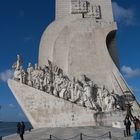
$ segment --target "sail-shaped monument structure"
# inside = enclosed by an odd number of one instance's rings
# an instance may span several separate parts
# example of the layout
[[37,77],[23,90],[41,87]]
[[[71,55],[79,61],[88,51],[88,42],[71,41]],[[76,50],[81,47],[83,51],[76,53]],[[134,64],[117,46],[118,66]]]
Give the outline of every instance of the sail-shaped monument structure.
[[139,115],[140,111],[139,105],[132,92],[119,70],[119,63],[115,37],[117,29],[117,25],[113,18],[112,5],[111,0],[56,0],[56,13],[55,20],[47,27],[40,40],[38,65],[34,67],[30,64],[26,71],[22,67],[22,61],[19,55],[14,66],[15,69],[14,78],[8,81],[9,86],[20,105],[34,128],[47,127],[64,127],[87,126],[92,126],[101,125],[108,126],[119,125],[121,128],[121,124],[126,114],[127,110],[126,106],[131,103],[134,114]]

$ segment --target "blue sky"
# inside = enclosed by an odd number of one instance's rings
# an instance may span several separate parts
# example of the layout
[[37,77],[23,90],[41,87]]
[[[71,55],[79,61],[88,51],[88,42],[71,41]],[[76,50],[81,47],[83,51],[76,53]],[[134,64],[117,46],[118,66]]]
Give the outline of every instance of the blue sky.
[[[0,120],[9,121],[13,121],[26,120],[26,118],[15,99],[7,85],[6,81],[12,74],[11,70],[11,66],[16,59],[16,54],[21,54],[24,60],[24,67],[27,67],[28,62],[32,62],[33,64],[38,62],[38,52],[40,39],[43,32],[50,22],[54,20],[55,16],[55,7],[54,0],[42,0],[38,1],[30,0],[0,0],[0,106]],[[140,4],[140,0],[113,0],[113,8],[115,19],[118,25],[117,38],[117,46],[119,53],[120,68],[122,73],[130,86],[134,91],[134,92],[139,101],[140,99],[140,54],[139,56],[140,50],[140,14],[139,16],[140,10],[139,6]]]

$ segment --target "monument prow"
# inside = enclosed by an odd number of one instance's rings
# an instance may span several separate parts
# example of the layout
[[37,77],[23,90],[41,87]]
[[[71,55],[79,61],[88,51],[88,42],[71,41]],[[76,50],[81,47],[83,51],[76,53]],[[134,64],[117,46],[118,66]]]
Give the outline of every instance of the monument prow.
[[34,128],[51,127],[66,127],[87,126],[96,126],[96,121],[94,117],[95,111],[88,108],[82,107],[68,101],[61,98],[59,98],[44,92],[28,86],[18,82],[14,80],[10,80],[9,78],[8,83],[8,84],[13,94],[16,98],[19,104],[22,108],[30,122]]

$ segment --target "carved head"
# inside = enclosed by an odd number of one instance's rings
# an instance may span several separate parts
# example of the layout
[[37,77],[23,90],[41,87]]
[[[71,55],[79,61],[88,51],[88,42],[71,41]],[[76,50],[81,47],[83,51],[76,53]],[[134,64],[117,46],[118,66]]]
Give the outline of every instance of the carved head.
[[17,60],[21,60],[19,59],[21,58],[19,54],[17,54]]
[[91,87],[93,87],[93,81],[89,81],[90,88]]
[[38,65],[36,63],[35,65],[35,70],[39,69],[38,68]]
[[28,67],[32,67],[32,64],[30,63],[28,63]]
[[45,73],[48,73],[49,71],[49,67],[45,65],[43,69],[44,69]]
[[63,77],[63,73],[61,71],[59,74],[60,79],[61,78]]
[[78,80],[82,81],[86,81],[86,75],[82,74],[80,75],[80,79]]
[[98,85],[96,84],[94,84],[94,88],[98,88]]

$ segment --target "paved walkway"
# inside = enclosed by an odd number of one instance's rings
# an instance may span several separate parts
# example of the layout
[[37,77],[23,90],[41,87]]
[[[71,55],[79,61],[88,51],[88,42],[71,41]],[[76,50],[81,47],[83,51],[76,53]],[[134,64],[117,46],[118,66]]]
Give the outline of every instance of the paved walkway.
[[[78,134],[82,133],[85,134],[82,136],[82,140],[110,140],[109,138],[109,134],[108,132],[110,131],[112,136],[112,140],[133,140],[132,136],[124,138],[123,133],[123,129],[120,129],[108,127],[78,127],[74,128],[44,128],[33,130],[30,132],[26,132],[24,136],[25,140],[49,140],[50,136],[51,133],[52,137],[52,140],[61,140],[71,138],[70,140],[80,140],[80,135]],[[14,135],[13,135],[3,138],[3,140],[20,140],[19,136],[16,134]],[[106,133],[107,134],[101,137],[97,137],[102,135]],[[88,137],[91,136],[93,137]],[[74,138],[72,138],[73,136]],[[58,138],[55,138],[56,137]]]

